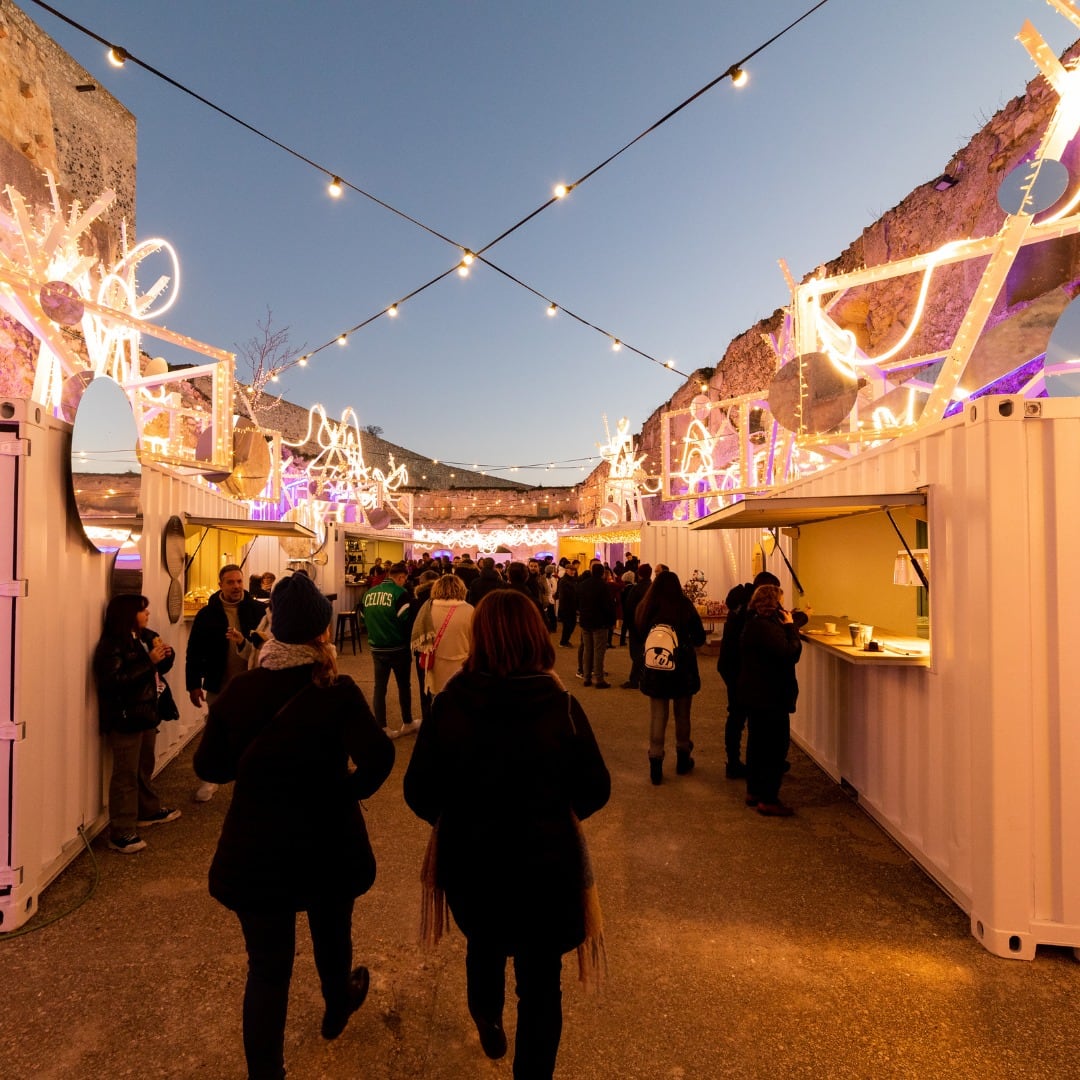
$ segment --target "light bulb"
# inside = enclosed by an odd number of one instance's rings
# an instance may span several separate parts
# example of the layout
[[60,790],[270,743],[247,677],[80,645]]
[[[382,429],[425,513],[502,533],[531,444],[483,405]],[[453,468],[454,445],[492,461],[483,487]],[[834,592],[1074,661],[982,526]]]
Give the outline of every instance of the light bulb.
[[467,263],[464,259],[458,266],[457,271],[458,275],[464,278],[468,276],[470,271]]
[[669,359],[669,360],[665,362],[665,366],[668,368],[672,368],[674,365],[674,361]]
[[387,310],[388,316],[392,318],[396,317],[398,313],[398,309],[397,304],[392,304]]
[[343,347],[347,342],[347,333],[341,333],[337,339],[337,343]]
[[119,68],[123,67],[129,54],[122,46],[110,46],[107,56],[109,63],[113,66]]
[[748,81],[748,72],[744,69],[737,67],[733,67],[730,72],[733,86],[738,87],[744,87]]
[[547,316],[552,317],[556,315],[558,310],[556,303],[551,303],[547,310]]
[[570,192],[570,186],[560,183],[554,187],[553,192],[555,198],[560,199],[565,197]]
[[308,361],[308,356],[301,356],[298,362],[299,366],[306,366]]
[[328,193],[335,198],[339,198],[343,192],[342,180],[338,176],[333,176],[328,188]]
[[464,253],[463,259],[463,263],[467,266],[471,266],[475,259],[474,254],[470,251],[466,249]]
[[621,347],[622,347],[620,339],[614,339],[612,343],[612,351],[620,351]]

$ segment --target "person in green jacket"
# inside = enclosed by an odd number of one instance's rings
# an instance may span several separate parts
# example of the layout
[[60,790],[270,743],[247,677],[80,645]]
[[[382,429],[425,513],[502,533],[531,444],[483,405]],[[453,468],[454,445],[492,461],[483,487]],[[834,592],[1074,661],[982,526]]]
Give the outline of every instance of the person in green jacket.
[[420,725],[412,719],[411,660],[412,598],[405,585],[409,570],[403,561],[391,565],[387,578],[365,593],[362,604],[364,619],[373,660],[374,674],[373,708],[377,724],[387,730],[386,698],[391,672],[396,680],[402,723],[400,728],[386,731],[391,738],[415,732]]

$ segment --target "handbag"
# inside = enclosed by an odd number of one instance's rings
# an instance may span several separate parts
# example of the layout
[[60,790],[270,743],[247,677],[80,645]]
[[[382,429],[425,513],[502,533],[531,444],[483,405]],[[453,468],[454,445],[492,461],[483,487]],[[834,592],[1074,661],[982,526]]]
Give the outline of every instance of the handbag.
[[430,649],[421,653],[419,657],[419,666],[422,671],[429,671],[434,668],[436,651],[442,636],[448,625],[453,615],[457,605],[456,605],[449,610],[438,632]]

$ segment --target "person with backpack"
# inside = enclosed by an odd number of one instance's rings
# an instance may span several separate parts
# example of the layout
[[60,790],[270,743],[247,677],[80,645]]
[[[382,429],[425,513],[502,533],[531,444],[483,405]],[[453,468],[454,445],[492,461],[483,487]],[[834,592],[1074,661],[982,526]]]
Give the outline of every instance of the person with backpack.
[[662,768],[670,701],[675,719],[676,773],[684,776],[693,769],[690,715],[692,698],[701,688],[696,649],[705,644],[706,634],[700,617],[692,602],[686,597],[676,574],[666,570],[657,574],[650,588],[637,606],[634,619],[644,640],[644,655],[640,678],[640,689],[650,700],[650,736],[649,761],[651,782],[655,785],[662,783]]

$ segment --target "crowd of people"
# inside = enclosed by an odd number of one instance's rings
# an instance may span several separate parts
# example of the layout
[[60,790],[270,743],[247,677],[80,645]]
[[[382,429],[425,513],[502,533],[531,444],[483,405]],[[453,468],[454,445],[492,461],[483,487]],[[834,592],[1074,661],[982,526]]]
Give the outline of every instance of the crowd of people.
[[[392,770],[399,735],[418,736],[404,778],[404,800],[432,830],[422,877],[424,936],[436,942],[449,912],[466,937],[467,1004],[485,1054],[498,1059],[509,1050],[503,1024],[506,966],[513,959],[518,1000],[513,1076],[552,1077],[561,1035],[561,958],[575,949],[586,986],[602,973],[604,953],[599,908],[581,822],[607,803],[611,780],[583,706],[555,674],[555,645],[570,648],[579,629],[577,674],[584,688],[610,689],[604,662],[609,647],[629,646],[630,674],[622,686],[648,697],[649,778],[662,784],[668,718],[674,715],[676,775],[692,771],[691,702],[702,686],[697,651],[706,638],[701,618],[671,569],[630,559],[613,567],[546,558],[498,566],[491,557],[442,559],[426,555],[412,562],[376,563],[360,604],[375,676],[372,702],[339,667],[331,638],[332,605],[305,573],[253,576],[246,591],[240,566],[221,567],[218,590],[191,623],[184,682],[192,705],[210,708],[194,761],[200,802],[228,783],[234,788],[209,874],[210,893],[237,916],[249,958],[242,1014],[249,1077],[284,1077],[284,1035],[298,912],[306,912],[325,1006],[321,1035],[334,1040],[366,998],[370,977],[365,966],[353,967],[352,914],[355,899],[373,887],[376,866],[358,802],[376,793]],[[801,639],[775,576],[765,574],[731,591],[718,668],[728,690],[726,777],[747,781],[746,804],[769,818],[793,813],[779,798],[787,757]],[[101,726],[112,750],[109,846],[125,854],[146,848],[137,830],[178,819],[180,811],[163,805],[153,789],[154,741],[159,723],[179,716],[165,677],[175,661],[173,651],[149,626],[147,598],[123,595],[111,600],[94,660]],[[385,701],[393,675],[402,724],[389,728]],[[286,879],[279,868],[282,850],[294,861]],[[413,711],[413,674],[419,686],[419,717]],[[745,765],[740,755],[744,725],[747,729]]]

